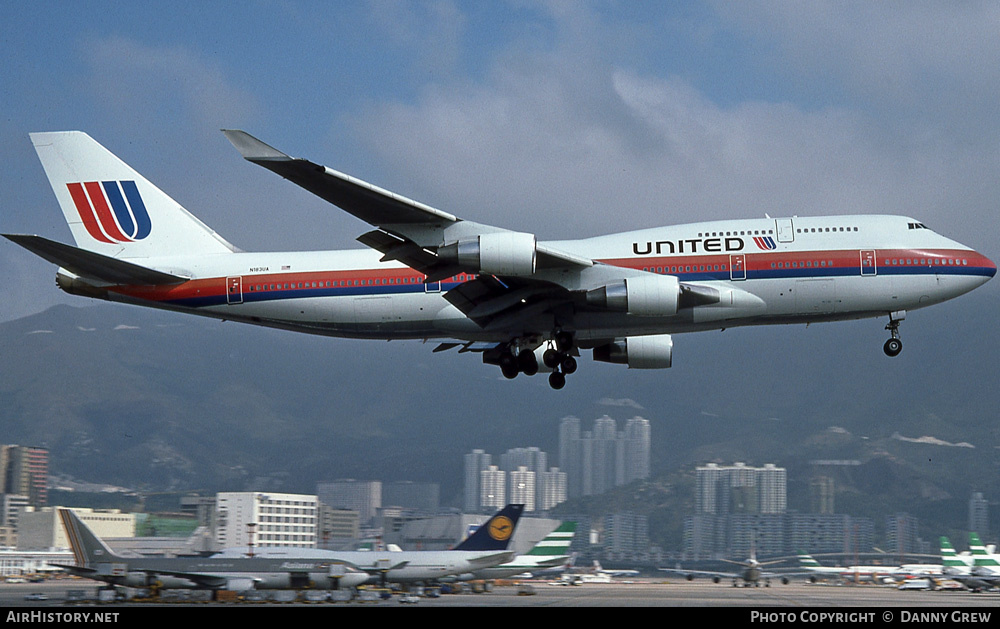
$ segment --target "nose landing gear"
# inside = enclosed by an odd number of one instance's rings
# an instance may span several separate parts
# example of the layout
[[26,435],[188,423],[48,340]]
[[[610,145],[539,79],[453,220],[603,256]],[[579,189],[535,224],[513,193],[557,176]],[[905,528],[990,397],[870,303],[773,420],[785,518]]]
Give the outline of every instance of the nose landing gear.
[[902,343],[900,339],[898,330],[900,322],[905,319],[905,311],[897,311],[889,314],[890,319],[885,328],[891,333],[891,338],[884,343],[883,350],[888,357],[896,357],[902,350]]

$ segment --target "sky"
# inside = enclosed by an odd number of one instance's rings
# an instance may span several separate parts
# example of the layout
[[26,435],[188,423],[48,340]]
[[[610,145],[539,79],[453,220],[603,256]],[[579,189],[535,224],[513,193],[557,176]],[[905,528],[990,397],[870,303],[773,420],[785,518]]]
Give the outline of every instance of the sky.
[[[572,238],[706,219],[891,213],[911,217],[998,260],[997,205],[1000,194],[1000,4],[994,2],[711,2],[343,1],[244,0],[239,2],[4,2],[0,11],[0,232],[36,234],[72,242],[28,137],[28,132],[82,129],[109,148],[234,244],[245,250],[354,248],[367,225],[241,158],[218,130],[240,127],[291,155],[307,158],[468,219],[536,233],[541,240]],[[58,303],[82,303],[56,290],[52,266],[4,239],[0,244],[0,268],[6,289],[0,304],[0,321],[22,317]]]

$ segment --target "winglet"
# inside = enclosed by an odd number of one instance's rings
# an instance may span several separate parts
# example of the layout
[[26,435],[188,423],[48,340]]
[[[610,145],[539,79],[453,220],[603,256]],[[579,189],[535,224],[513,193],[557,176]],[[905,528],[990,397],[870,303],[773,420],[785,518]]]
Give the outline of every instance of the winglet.
[[291,160],[292,158],[286,154],[263,142],[242,130],[235,130],[223,129],[222,131],[227,138],[247,161],[270,160]]

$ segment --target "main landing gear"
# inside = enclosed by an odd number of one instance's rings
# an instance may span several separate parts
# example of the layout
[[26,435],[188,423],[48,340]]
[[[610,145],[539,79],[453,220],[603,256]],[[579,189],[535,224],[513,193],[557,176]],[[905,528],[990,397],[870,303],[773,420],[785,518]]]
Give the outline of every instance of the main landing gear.
[[897,311],[889,314],[890,319],[888,324],[884,328],[890,332],[891,338],[884,343],[883,350],[888,357],[896,357],[902,350],[902,343],[900,339],[898,330],[900,322],[905,319],[905,311]]
[[[575,348],[572,332],[560,332],[555,334],[553,341],[547,343],[548,347],[541,353],[542,363],[551,372],[548,379],[551,387],[557,390],[565,386],[567,375],[574,373],[577,369],[577,361],[573,355]],[[509,379],[513,379],[520,373],[530,376],[537,374],[540,369],[536,349],[530,348],[517,349],[517,341],[496,348],[498,353],[494,356],[488,354],[484,356],[484,362],[494,362],[499,365],[504,376]]]
[[555,347],[547,348],[543,354],[543,363],[552,370],[549,377],[549,383],[552,388],[558,390],[565,386],[565,376],[574,373],[577,368],[577,360],[569,353],[573,351],[573,338],[571,333],[565,332],[559,332],[555,337]]

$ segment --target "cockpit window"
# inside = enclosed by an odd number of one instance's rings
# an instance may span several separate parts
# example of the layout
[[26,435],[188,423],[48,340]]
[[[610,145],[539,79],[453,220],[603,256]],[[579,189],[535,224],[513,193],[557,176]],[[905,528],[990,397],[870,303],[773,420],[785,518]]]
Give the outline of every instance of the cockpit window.
[[908,223],[908,229],[912,230],[915,229],[928,229],[923,223],[919,223],[911,222],[912,223]]

